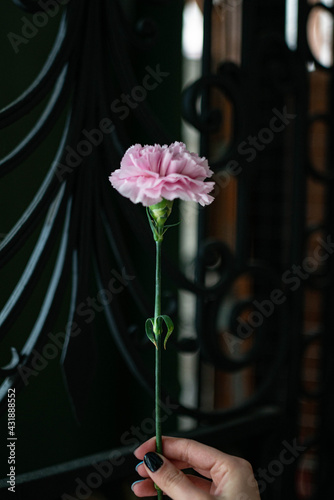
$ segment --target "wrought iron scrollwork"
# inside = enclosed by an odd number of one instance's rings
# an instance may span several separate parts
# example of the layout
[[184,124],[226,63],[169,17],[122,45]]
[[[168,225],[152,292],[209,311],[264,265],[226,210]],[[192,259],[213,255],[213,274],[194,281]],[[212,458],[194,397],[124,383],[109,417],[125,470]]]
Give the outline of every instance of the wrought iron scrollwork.
[[13,0],[13,3],[19,7],[21,9],[26,11],[30,13],[36,13],[41,11],[41,8],[37,1],[33,0]]
[[232,139],[227,146],[222,158],[210,163],[212,169],[216,170],[225,165],[235,152],[237,146],[240,142],[244,134],[243,125],[243,96],[241,92],[242,75],[240,69],[233,63],[227,62],[220,65],[216,74],[212,74],[204,76],[197,80],[186,88],[183,93],[183,115],[185,119],[199,131],[206,135],[209,135],[218,131],[224,118],[222,115],[222,110],[217,108],[214,109],[206,108],[205,112],[201,112],[198,105],[204,94],[210,93],[215,87],[232,102],[233,110]]
[[22,362],[22,356],[17,352],[16,348],[12,347],[11,350],[12,357],[11,361],[7,365],[0,368],[0,372],[1,376],[7,376],[16,373],[18,368]]

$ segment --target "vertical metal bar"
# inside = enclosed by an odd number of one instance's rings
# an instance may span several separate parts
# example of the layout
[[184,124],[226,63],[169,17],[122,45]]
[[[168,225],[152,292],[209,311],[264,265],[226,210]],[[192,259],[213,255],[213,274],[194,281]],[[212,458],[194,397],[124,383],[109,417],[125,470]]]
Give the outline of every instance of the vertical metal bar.
[[321,390],[319,432],[319,445],[318,482],[317,499],[328,497],[332,494],[333,486],[333,478],[332,480],[334,461],[333,455],[334,439],[333,423],[334,419],[334,364],[333,360],[334,352],[334,317],[333,313],[334,295],[334,256],[333,252],[334,226],[334,184],[332,180],[334,173],[334,140],[334,69],[332,66],[330,74],[330,82],[328,88],[329,114],[328,125],[326,173],[329,179],[326,184],[325,205],[325,232],[323,237],[327,244],[326,252],[328,253],[327,266],[327,284],[323,292],[323,340],[321,358],[321,366],[322,370],[320,384]]
[[[211,73],[211,48],[212,26],[212,0],[205,0],[203,10],[203,40],[202,63],[202,77],[207,78]],[[197,232],[197,265],[195,271],[195,278],[198,283],[203,283],[205,278],[202,259],[200,258],[199,253],[205,237],[206,217],[204,210],[198,209]],[[205,86],[201,95],[201,116],[204,121],[210,109],[210,90],[208,86]],[[210,150],[209,145],[210,135],[208,129],[206,129],[200,133],[200,154],[210,159]],[[196,325],[197,329],[201,329],[205,328],[203,314],[203,303],[201,298],[197,298],[196,313]],[[201,360],[199,356],[198,363],[198,394],[197,399],[199,403],[201,402],[202,384],[202,369]]]

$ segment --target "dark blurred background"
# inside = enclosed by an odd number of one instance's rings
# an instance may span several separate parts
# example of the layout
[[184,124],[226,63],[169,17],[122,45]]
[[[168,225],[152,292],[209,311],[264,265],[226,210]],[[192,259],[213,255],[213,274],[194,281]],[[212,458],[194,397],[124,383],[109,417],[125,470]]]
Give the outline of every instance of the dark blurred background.
[[251,460],[263,499],[320,499],[331,492],[333,390],[333,197],[332,146],[333,1],[283,0],[228,0],[179,2],[175,0],[116,1],[62,0],[2,0],[0,11],[1,54],[0,107],[0,173],[0,263],[1,303],[0,322],[1,410],[0,477],[1,498],[12,498],[7,485],[9,427],[9,394],[15,394],[15,446],[16,498],[83,499],[134,498],[129,487],[136,478],[132,448],[154,434],[153,413],[153,350],[144,333],[145,319],[152,315],[154,295],[154,246],[143,207],[134,206],[111,189],[108,178],[129,145],[184,141],[189,149],[207,157],[216,181],[215,202],[205,210],[191,203],[176,202],[171,222],[182,222],[165,237],[163,264],[164,311],[172,317],[177,329],[163,358],[164,433],[191,437]]

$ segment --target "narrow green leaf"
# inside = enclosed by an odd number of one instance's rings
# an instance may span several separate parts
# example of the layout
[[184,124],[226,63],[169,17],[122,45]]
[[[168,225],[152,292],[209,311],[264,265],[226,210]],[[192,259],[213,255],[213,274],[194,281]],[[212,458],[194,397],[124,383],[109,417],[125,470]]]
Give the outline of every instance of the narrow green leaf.
[[154,334],[153,328],[154,322],[154,318],[150,318],[146,320],[145,324],[145,328],[146,334],[149,339],[155,346],[157,348],[156,340]]
[[169,228],[174,227],[180,225],[181,221],[178,222],[173,224],[163,226],[166,228]]
[[162,315],[158,317],[161,318],[164,322],[167,328],[167,332],[164,341],[164,349],[166,349],[166,345],[168,340],[174,329],[174,325],[170,317],[166,315]]
[[178,223],[170,225],[168,225],[164,226],[164,229],[162,234],[164,235],[167,231],[169,228],[176,226],[180,224],[180,222],[178,222]]
[[156,229],[156,228],[150,214],[149,209],[150,208],[146,207],[146,211],[150,227],[155,238],[157,232]]

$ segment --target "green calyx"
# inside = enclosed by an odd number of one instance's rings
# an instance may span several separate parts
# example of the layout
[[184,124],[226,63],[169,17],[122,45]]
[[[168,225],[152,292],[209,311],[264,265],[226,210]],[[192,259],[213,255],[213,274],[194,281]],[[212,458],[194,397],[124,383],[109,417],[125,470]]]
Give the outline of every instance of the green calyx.
[[157,227],[163,227],[167,219],[171,213],[173,204],[173,200],[169,200],[163,199],[162,201],[156,204],[149,207],[149,212]]
[[163,236],[168,228],[178,225],[180,223],[169,225],[164,225],[167,219],[171,213],[173,204],[173,200],[169,200],[163,199],[162,201],[154,205],[152,205],[146,208],[147,215],[149,222],[155,241],[163,242]]

